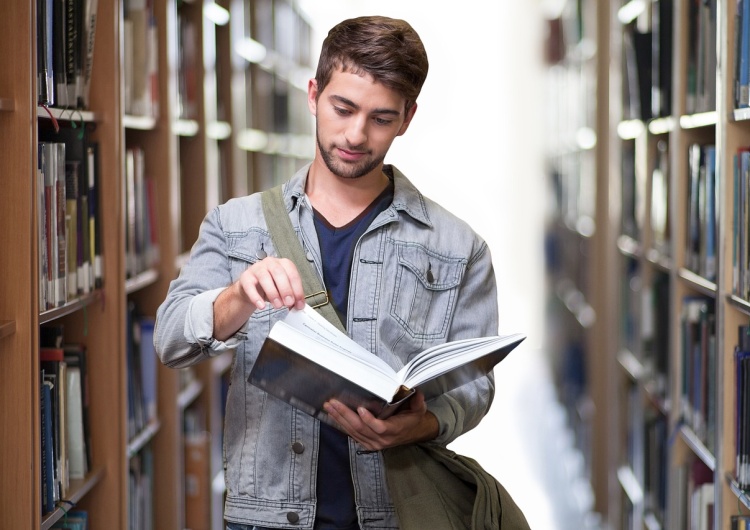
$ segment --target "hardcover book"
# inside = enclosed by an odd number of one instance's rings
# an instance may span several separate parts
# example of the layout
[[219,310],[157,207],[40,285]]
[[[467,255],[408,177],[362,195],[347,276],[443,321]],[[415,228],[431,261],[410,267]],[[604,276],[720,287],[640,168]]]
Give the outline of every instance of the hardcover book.
[[252,384],[323,421],[329,421],[322,405],[333,397],[354,409],[362,405],[379,418],[383,419],[393,414],[418,388],[428,400],[487,374],[526,338],[523,334],[516,334],[459,340],[432,347],[417,354],[397,372],[387,362],[366,350],[340,331],[308,305],[302,310],[291,310],[286,318],[273,325],[247,380]]

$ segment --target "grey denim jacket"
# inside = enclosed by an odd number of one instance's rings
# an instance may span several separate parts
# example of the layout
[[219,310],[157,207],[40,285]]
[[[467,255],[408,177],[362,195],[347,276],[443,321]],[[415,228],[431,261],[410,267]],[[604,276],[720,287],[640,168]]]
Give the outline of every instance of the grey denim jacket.
[[[235,350],[225,415],[224,458],[226,488],[225,517],[228,521],[272,528],[312,528],[315,516],[317,460],[319,440],[318,421],[246,382],[260,346],[274,323],[285,316],[287,309],[256,310],[246,324],[232,337],[224,342],[213,339],[213,302],[222,290],[237,280],[245,269],[259,259],[259,250],[273,256],[275,251],[265,223],[259,193],[218,205],[205,218],[190,256],[158,310],[154,342],[162,363],[175,368],[192,365],[228,350]],[[413,354],[431,346],[451,340],[497,334],[498,316],[496,283],[488,246],[467,224],[421,194],[405,176],[392,166],[385,166],[395,183],[393,204],[380,214],[359,241],[353,255],[346,327],[351,338],[398,370]],[[367,451],[350,439],[349,452],[359,521],[362,529],[398,528],[398,522],[387,489],[381,453]],[[492,374],[428,402],[428,408],[439,420],[439,434],[434,443],[445,445],[478,424],[488,410],[495,392]],[[306,165],[283,187],[284,202],[309,260],[322,278],[321,259],[312,210],[304,192],[308,169]]]

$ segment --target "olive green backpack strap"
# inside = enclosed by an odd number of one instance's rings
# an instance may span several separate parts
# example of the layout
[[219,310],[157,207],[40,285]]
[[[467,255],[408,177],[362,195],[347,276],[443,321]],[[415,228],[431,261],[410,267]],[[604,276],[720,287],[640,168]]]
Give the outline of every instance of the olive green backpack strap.
[[280,185],[261,193],[262,206],[267,226],[278,257],[283,257],[293,261],[300,275],[308,304],[316,310],[340,330],[347,333],[336,311],[329,300],[328,294],[316,272],[307,259],[293,226],[283,199],[282,186]]

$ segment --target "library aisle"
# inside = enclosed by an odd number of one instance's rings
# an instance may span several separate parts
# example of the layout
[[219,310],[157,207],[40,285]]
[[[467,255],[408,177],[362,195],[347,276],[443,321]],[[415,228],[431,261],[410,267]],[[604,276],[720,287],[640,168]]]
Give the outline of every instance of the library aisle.
[[522,346],[495,369],[496,391],[494,403],[488,415],[476,429],[466,434],[450,446],[454,451],[474,458],[500,481],[524,512],[532,530],[592,530],[601,528],[598,517],[592,513],[593,499],[590,484],[585,475],[582,458],[573,446],[573,434],[569,429],[564,410],[557,400],[548,365],[542,351]]

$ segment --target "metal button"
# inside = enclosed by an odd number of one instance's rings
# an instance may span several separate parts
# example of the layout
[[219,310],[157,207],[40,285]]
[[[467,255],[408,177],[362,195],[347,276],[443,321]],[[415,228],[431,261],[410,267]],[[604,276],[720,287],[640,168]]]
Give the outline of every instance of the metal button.
[[288,512],[286,515],[289,522],[293,524],[297,523],[299,520],[299,516],[297,513],[293,512]]
[[304,444],[301,442],[297,441],[292,444],[292,450],[297,454],[301,454],[304,452],[305,448]]

